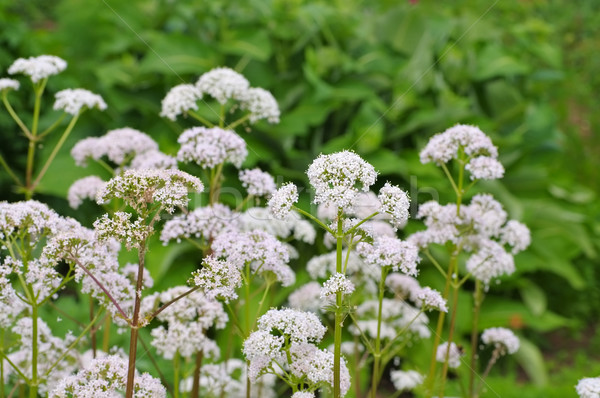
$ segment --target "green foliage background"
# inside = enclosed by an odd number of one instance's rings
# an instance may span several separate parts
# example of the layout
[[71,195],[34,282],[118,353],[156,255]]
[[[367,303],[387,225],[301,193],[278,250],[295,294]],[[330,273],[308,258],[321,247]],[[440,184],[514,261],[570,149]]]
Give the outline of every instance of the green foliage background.
[[[389,180],[407,188],[415,201],[424,202],[435,192],[444,201],[453,195],[439,170],[421,165],[417,153],[431,135],[459,122],[479,125],[498,146],[507,176],[501,181],[483,185],[504,204],[511,217],[525,222],[533,232],[532,248],[516,257],[517,272],[494,289],[484,304],[481,326],[519,327],[529,349],[521,350],[520,364],[535,383],[547,383],[543,354],[529,340],[547,351],[549,347],[544,333],[566,326],[578,332],[595,325],[600,315],[598,252],[600,245],[598,134],[598,57],[592,56],[600,45],[600,3],[591,0],[574,3],[562,0],[502,1],[401,1],[251,0],[247,1],[135,0],[42,0],[26,1],[0,0],[0,74],[3,78],[13,59],[43,54],[55,54],[70,62],[67,71],[49,81],[45,104],[50,109],[53,93],[63,88],[84,87],[102,95],[110,107],[105,113],[87,111],[43,182],[41,199],[50,203],[62,213],[89,223],[97,216],[93,205],[78,214],[66,206],[65,195],[72,181],[98,170],[76,168],[68,152],[80,138],[102,134],[110,129],[129,126],[149,133],[166,153],[175,153],[177,135],[190,124],[186,119],[174,123],[158,116],[161,100],[172,85],[195,81],[200,74],[218,66],[229,66],[243,73],[253,85],[270,90],[280,103],[282,116],[280,125],[259,124],[246,137],[251,153],[244,166],[260,165],[282,180],[304,183],[306,166],[319,154],[351,147],[381,171],[380,185]],[[0,111],[1,153],[18,168],[24,169],[26,143],[7,114]],[[193,260],[182,256],[186,248],[156,248],[150,266],[159,278],[171,270],[193,268]],[[11,97],[17,109],[30,109],[27,83]],[[5,173],[0,173],[3,199],[18,200]],[[463,314],[459,324],[468,329],[469,314]],[[211,108],[205,105],[200,111],[211,118]],[[599,359],[598,352],[588,348],[588,354]],[[41,124],[53,121],[52,111]],[[169,286],[169,278],[157,286]]]

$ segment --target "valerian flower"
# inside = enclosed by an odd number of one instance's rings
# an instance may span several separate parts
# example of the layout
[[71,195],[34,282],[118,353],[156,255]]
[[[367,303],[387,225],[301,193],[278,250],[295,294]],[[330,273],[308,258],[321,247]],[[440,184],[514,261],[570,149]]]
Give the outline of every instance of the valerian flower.
[[245,141],[234,132],[230,130],[226,130],[216,127],[211,128],[199,127],[194,127],[184,131],[177,140],[180,146],[176,159],[186,163],[193,162],[204,168],[212,168],[220,164],[227,162],[231,163],[239,168],[245,159],[248,153]]
[[53,107],[54,110],[61,110],[74,116],[79,114],[84,109],[91,109],[95,107],[100,110],[104,110],[108,107],[101,96],[84,89],[66,89],[56,93],[55,96],[56,100]]
[[11,74],[21,73],[29,76],[34,83],[53,75],[55,75],[63,71],[67,66],[67,62],[57,56],[47,55],[41,55],[41,56],[26,58],[28,59],[19,58],[13,62],[13,63],[8,69],[8,73]]

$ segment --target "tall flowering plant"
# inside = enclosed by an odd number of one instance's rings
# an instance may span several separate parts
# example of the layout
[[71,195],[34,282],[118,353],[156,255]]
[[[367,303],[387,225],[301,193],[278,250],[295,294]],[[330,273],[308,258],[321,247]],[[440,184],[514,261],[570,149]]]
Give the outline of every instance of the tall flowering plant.
[[[428,396],[433,396],[436,379],[436,360],[442,362],[442,370],[439,382],[439,396],[443,396],[448,369],[459,367],[461,353],[454,342],[456,314],[458,310],[458,293],[468,280],[474,279],[475,287],[473,293],[474,304],[469,365],[470,369],[467,396],[472,397],[479,394],[475,386],[477,367],[476,363],[478,343],[478,320],[484,296],[492,280],[511,273],[515,270],[513,255],[525,249],[530,243],[530,233],[526,226],[514,220],[507,221],[507,215],[500,204],[490,194],[476,194],[468,205],[464,203],[465,196],[478,181],[502,178],[505,169],[497,159],[498,151],[489,138],[477,126],[457,125],[433,137],[419,155],[422,163],[432,162],[442,168],[452,187],[456,197],[455,203],[443,205],[433,201],[422,204],[416,217],[424,220],[426,229],[410,236],[409,241],[415,243],[445,279],[444,298],[450,297],[450,322],[447,333],[447,340],[440,345],[445,326],[445,313],[440,314],[435,332],[434,345],[426,386]],[[496,333],[491,331],[481,337],[485,343],[487,336],[496,335],[495,342],[509,348],[495,351],[490,361],[490,367],[501,354],[514,353],[519,345],[512,332]],[[449,259],[447,266],[441,265],[429,249],[433,245],[444,245],[448,251]],[[469,255],[463,267],[458,263],[462,252]],[[453,171],[449,165],[453,161]]]
[[[491,281],[514,270],[513,255],[526,248],[530,240],[528,228],[508,216],[491,195],[481,193],[466,199],[478,180],[500,178],[504,171],[491,140],[476,127],[459,125],[433,137],[421,154],[422,163],[433,162],[442,167],[457,197],[453,204],[423,203],[417,214],[427,228],[401,239],[398,231],[408,222],[410,201],[405,191],[389,182],[376,187],[377,171],[352,150],[320,155],[308,166],[306,176],[314,195],[315,213],[297,206],[300,189],[290,181],[277,188],[273,176],[259,168],[243,169],[249,147],[236,130],[264,120],[275,124],[281,115],[276,101],[267,90],[252,87],[246,78],[229,68],[216,68],[202,75],[196,83],[173,86],[161,103],[161,116],[174,121],[183,116],[203,124],[182,130],[176,155],[165,154],[149,135],[128,126],[77,142],[70,153],[79,167],[94,161],[107,171],[105,176],[89,176],[75,182],[68,191],[68,203],[76,210],[84,200],[95,200],[106,212],[89,228],[61,216],[39,202],[0,203],[0,235],[2,258],[0,265],[0,383],[28,384],[30,398],[45,394],[53,398],[85,396],[165,397],[165,381],[136,371],[140,328],[151,327],[151,347],[172,365],[172,386],[167,385],[173,397],[277,397],[285,390],[294,398],[314,398],[319,390],[330,390],[334,398],[348,395],[378,397],[380,383],[389,365],[407,357],[406,347],[433,336],[430,370],[426,378],[412,368],[394,369],[389,373],[397,396],[424,383],[425,394],[443,396],[448,372],[463,362],[455,330],[459,291],[473,279],[474,315],[471,337],[469,384],[463,395],[477,397],[487,374],[500,357],[518,351],[519,339],[507,328],[489,328],[479,335],[478,316]],[[145,266],[153,234],[165,245],[187,242],[198,254],[198,267],[189,277],[188,284],[148,293],[154,283]],[[8,103],[8,93],[20,87],[13,79],[0,79],[0,90],[6,107],[30,142],[37,142],[60,124],[60,120],[40,134],[37,126],[45,80],[67,66],[59,58],[46,56],[15,62],[9,73],[23,72],[31,78],[36,96],[32,126],[27,128]],[[40,315],[42,306],[52,303],[68,284],[90,298],[90,321],[78,336],[55,337]],[[24,183],[0,157],[3,166],[30,199],[83,109],[106,106],[97,95],[74,89],[57,95],[56,108],[74,116],[38,176],[33,176],[35,148],[30,150]],[[292,241],[314,244],[319,237],[331,252],[316,255],[305,264],[291,264],[299,255]],[[235,169],[246,195],[233,206],[224,200],[225,176]],[[428,262],[444,277],[444,290],[440,293],[418,282],[419,272]],[[109,349],[111,322],[130,335],[126,349]],[[476,377],[476,351],[480,341],[491,348],[491,356],[480,377]],[[283,308],[270,308],[276,286],[295,287]],[[120,264],[121,246],[138,254],[136,264]],[[190,206],[189,193],[205,191],[206,202]],[[434,244],[448,250],[447,264],[435,256]],[[297,287],[297,271],[307,273],[312,280]],[[594,383],[584,378],[577,391],[592,391]],[[105,328],[101,350],[96,343],[98,324]],[[439,312],[435,331],[428,326],[431,311]],[[89,336],[91,350],[82,352],[76,349]],[[220,348],[215,330],[229,331],[219,338],[227,344]],[[360,383],[365,368],[371,381]]]

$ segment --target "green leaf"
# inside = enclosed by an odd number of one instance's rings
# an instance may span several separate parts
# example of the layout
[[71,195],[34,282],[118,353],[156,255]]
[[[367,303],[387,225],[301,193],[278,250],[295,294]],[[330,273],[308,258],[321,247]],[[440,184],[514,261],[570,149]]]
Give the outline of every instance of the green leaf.
[[266,31],[259,29],[242,29],[229,31],[231,35],[227,35],[219,47],[226,53],[249,57],[261,61],[265,61],[271,56],[272,52],[271,42]]
[[523,280],[519,289],[519,291],[524,303],[534,316],[540,316],[546,311],[547,307],[547,300],[546,295],[542,289],[537,285],[529,280]]
[[548,384],[549,379],[543,356],[539,348],[532,342],[520,336],[520,348],[514,355],[515,358],[531,379],[535,385],[542,386]]

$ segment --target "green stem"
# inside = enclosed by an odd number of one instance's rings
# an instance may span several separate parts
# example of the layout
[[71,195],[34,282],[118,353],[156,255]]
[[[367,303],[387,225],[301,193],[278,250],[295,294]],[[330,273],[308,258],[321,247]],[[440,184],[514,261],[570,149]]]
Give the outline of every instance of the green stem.
[[477,278],[475,282],[474,301],[473,320],[471,334],[471,346],[470,369],[469,375],[468,396],[469,398],[473,397],[474,389],[474,384],[476,372],[476,356],[478,341],[478,323],[481,306],[483,299],[483,291],[481,282]]
[[0,351],[0,357],[7,361],[7,362],[23,380],[27,385],[31,382],[10,358],[2,351]]
[[459,189],[456,184],[452,176],[447,167],[443,162],[441,165],[441,166],[444,172],[448,178],[452,186],[452,187],[456,194],[458,196],[460,193]]
[[37,138],[38,140],[44,137],[52,132],[62,121],[67,114],[64,111],[59,118],[50,126],[37,136]]
[[180,355],[178,351],[176,351],[173,362],[174,370],[174,390],[173,394],[174,398],[179,398],[179,387],[180,381],[179,383],[180,363]]
[[141,295],[143,284],[143,278],[146,248],[145,241],[138,246],[138,271],[135,295],[134,310],[131,325],[130,343],[128,371],[126,390],[126,398],[133,398],[134,388],[135,369],[139,327],[139,317],[141,302]]
[[[334,398],[341,398],[341,379],[340,375],[341,363],[341,349],[343,320],[342,307],[342,292],[338,291],[336,295],[335,322],[334,329],[334,367],[333,394]],[[342,264],[343,224],[343,213],[341,209],[339,209],[337,219],[336,250],[336,273],[342,273]]]
[[61,355],[48,369],[44,375],[44,378],[47,378],[51,372],[66,356],[79,342],[91,329],[92,331],[94,325],[100,317],[102,310],[97,312],[97,313],[91,321],[76,339],[67,348]]
[[315,222],[321,227],[328,232],[334,236],[336,236],[336,233],[330,228],[318,219],[311,214],[298,207],[294,206],[292,206],[292,208],[301,214],[309,218]]
[[496,362],[499,358],[501,356],[500,353],[501,348],[496,348],[493,352],[484,372],[480,378],[480,381],[476,392],[474,396],[468,398],[478,398],[483,388],[484,383],[491,369]]
[[[0,359],[0,398],[4,398],[5,397],[5,393],[4,372],[4,361]],[[4,348],[5,336],[5,331],[4,329],[0,329],[0,352],[3,352]]]
[[33,302],[31,310],[32,312],[32,366],[31,370],[32,374],[29,392],[29,398],[35,398],[39,395],[37,394],[38,386],[38,348],[39,350],[38,341],[38,310],[37,303]]
[[250,114],[246,114],[237,120],[232,123],[231,123],[224,128],[227,130],[232,130],[239,125],[243,123],[250,118]]
[[[244,285],[245,289],[245,301],[244,305],[245,313],[245,321],[246,325],[244,335],[244,340],[248,337],[251,331],[250,312],[250,280],[251,282],[250,273],[250,266],[249,263],[246,267],[246,280]],[[251,377],[247,376],[246,381],[246,398],[251,398],[251,383],[250,378]]]
[[31,140],[34,139],[34,138],[29,130],[23,122],[16,113],[8,101],[6,92],[4,92],[2,96],[2,100],[8,112],[13,119],[21,129],[27,138]]
[[225,105],[221,105],[220,107],[219,122],[219,126],[220,128],[224,128],[225,122]]
[[35,189],[45,174],[59,151],[69,135],[78,119],[80,114],[74,116],[67,127],[42,168],[42,169],[33,183],[28,189],[33,193]]
[[[429,398],[433,397],[433,392],[435,381],[437,362],[436,357],[437,347],[439,346],[443,329],[446,312],[440,312],[439,315],[434,338],[434,342],[430,362],[430,369],[425,383],[426,397]],[[448,268],[444,290],[442,295],[444,299],[448,298],[449,291],[451,283],[453,267],[452,264],[458,260],[455,256],[450,259],[450,264]]]
[[377,211],[362,220],[346,232],[345,235],[346,236],[350,235],[355,231],[364,223],[368,221],[379,214],[381,212]]
[[209,121],[194,111],[188,109],[187,114],[191,116],[202,123],[206,126],[210,128],[214,127],[214,124]]
[[453,302],[452,310],[451,319],[448,338],[447,342],[447,346],[444,363],[443,364],[442,376],[439,396],[442,397],[444,396],[445,385],[447,377],[449,357],[451,347],[454,335],[455,327],[455,323],[458,304],[458,287],[453,287],[453,293],[452,304]]
[[371,385],[371,394],[372,398],[376,398],[377,394],[377,389],[378,383],[380,376],[381,348],[381,329],[383,306],[383,300],[385,285],[385,281],[387,274],[387,267],[382,267],[381,272],[381,276],[379,285],[378,306],[377,333],[375,343],[374,361],[372,378]]
[[12,170],[7,163],[2,155],[0,153],[0,163],[2,166],[19,187],[20,186],[23,185],[18,177]]
[[110,332],[111,320],[110,316],[107,316],[103,327],[103,336],[102,349],[105,353],[108,352],[109,348],[110,338]]
[[210,203],[211,205],[217,202],[219,197],[220,191],[220,180],[224,163],[220,163],[216,168],[214,173],[210,181],[209,196]]
[[359,365],[360,365],[361,356],[359,348],[360,341],[358,336],[354,335],[354,376],[355,398],[361,398],[360,377],[361,370]]

